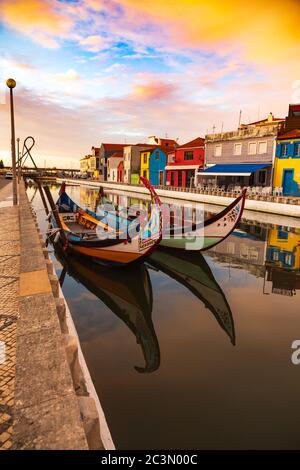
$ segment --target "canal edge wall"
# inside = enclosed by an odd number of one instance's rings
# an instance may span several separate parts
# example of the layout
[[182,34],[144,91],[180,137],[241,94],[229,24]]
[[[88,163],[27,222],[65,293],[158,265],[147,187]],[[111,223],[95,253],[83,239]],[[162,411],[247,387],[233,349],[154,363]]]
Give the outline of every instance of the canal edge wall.
[[[222,206],[228,206],[235,198],[224,196],[220,196],[200,193],[196,193],[182,190],[175,191],[171,190],[166,190],[155,188],[155,190],[159,196],[170,199],[182,200],[188,202],[192,202],[210,204]],[[300,205],[258,200],[250,199],[247,198],[245,202],[245,209],[251,211],[280,215],[297,218],[300,218]],[[117,190],[122,192],[131,192],[145,195],[149,195],[149,191],[144,186],[120,184],[108,182],[89,181],[83,180],[57,178],[55,182],[59,183],[66,182],[66,184],[78,185],[96,188],[102,187],[113,190]]]
[[39,229],[35,214],[28,200],[24,184],[21,180],[19,188],[20,256],[19,315],[17,322],[17,338],[13,440],[13,449],[47,449],[51,450],[68,449],[88,450],[115,449],[101,405],[95,390],[83,355],[74,323],[59,284],[53,265]]

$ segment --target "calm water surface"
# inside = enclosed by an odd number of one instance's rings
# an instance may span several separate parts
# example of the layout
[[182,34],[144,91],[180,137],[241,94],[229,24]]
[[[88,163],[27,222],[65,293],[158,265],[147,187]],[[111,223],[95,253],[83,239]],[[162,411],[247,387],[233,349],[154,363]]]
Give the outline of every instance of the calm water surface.
[[[185,449],[300,448],[299,427],[300,405],[300,367],[291,364],[291,343],[300,337],[300,225],[299,221],[276,218],[272,225],[266,222],[267,216],[247,212],[236,232],[218,246],[202,255],[197,253],[179,255],[176,251],[157,250],[143,266],[128,269],[94,268],[77,258],[64,268],[55,257],[56,272],[64,278],[62,286],[80,338],[85,358],[106,416],[115,445],[120,449]],[[67,191],[77,203],[84,207],[94,207],[97,191],[70,186]],[[38,192],[34,196],[34,188],[29,188],[28,193],[37,211],[42,229],[47,228]],[[119,195],[108,194],[116,202],[123,202]],[[53,196],[57,198],[57,187],[52,187]],[[210,211],[219,209],[210,207]]]

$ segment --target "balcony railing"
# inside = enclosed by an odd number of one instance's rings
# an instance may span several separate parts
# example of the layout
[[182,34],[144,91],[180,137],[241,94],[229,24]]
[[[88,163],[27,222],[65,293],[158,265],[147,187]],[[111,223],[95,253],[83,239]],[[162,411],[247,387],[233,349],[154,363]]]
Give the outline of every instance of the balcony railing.
[[[288,204],[300,205],[300,197],[284,196],[282,194],[282,188],[280,187],[273,188],[260,186],[246,187],[236,186],[230,185],[226,187],[221,185],[221,187],[212,185],[193,187],[190,188],[186,187],[182,187],[159,185],[153,185],[155,189],[196,194],[203,194],[222,197],[236,198],[242,191],[245,187],[247,190],[247,199]],[[133,184],[115,181],[114,182],[108,181],[101,181],[96,178],[89,178],[90,181],[99,181],[106,184],[117,184],[121,186],[134,188],[142,186],[139,184]]]

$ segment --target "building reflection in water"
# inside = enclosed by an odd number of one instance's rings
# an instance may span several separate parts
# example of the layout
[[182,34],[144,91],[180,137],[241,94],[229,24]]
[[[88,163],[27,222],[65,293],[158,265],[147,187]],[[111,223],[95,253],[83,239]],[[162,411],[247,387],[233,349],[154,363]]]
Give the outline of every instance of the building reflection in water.
[[300,233],[299,229],[295,229],[292,231],[285,231],[280,228],[270,228],[268,235],[268,242],[266,254],[266,260],[267,280],[272,282],[272,293],[290,296],[296,295],[296,290],[300,288]]
[[288,229],[278,226],[270,226],[254,224],[247,224],[242,222],[238,230],[220,244],[210,250],[208,254],[222,262],[228,263],[232,266],[241,267],[257,277],[261,277],[272,284],[270,293],[291,296],[296,294],[296,290],[300,288],[300,230],[296,228]]

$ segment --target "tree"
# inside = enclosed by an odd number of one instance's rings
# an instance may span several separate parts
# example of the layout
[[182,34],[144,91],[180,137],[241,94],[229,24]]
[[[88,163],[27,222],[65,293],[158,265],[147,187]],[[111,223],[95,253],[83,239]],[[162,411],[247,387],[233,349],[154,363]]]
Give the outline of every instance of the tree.
[[0,169],[3,169],[4,167],[4,165],[3,160],[0,160]]

